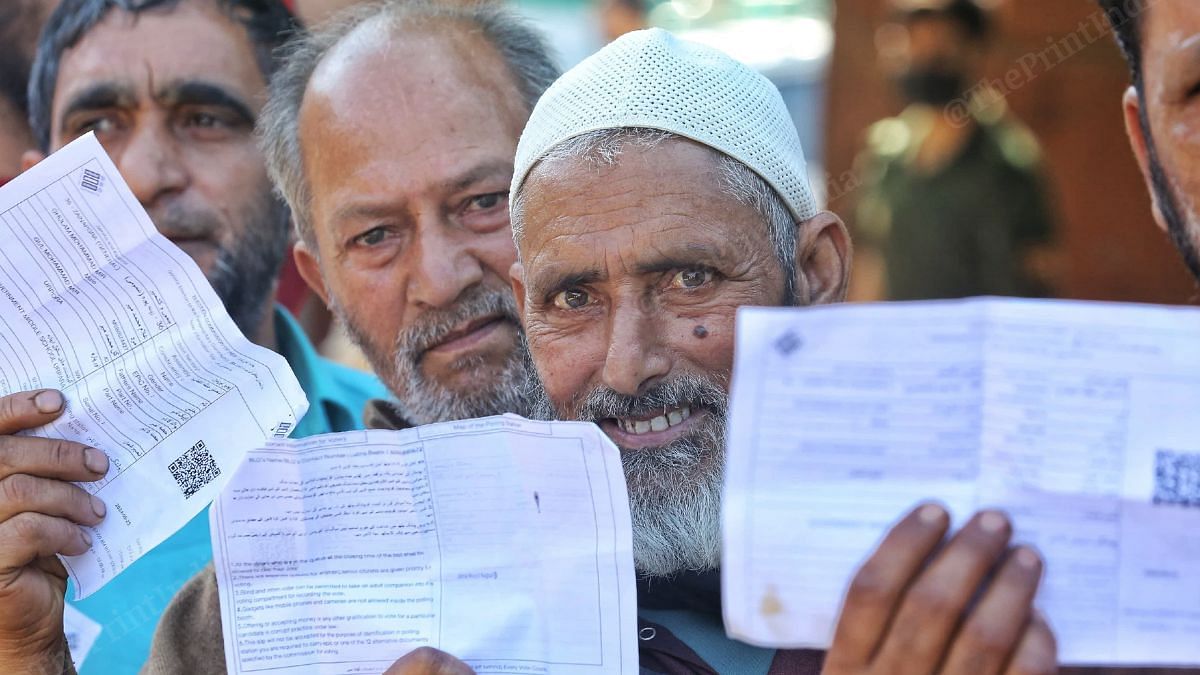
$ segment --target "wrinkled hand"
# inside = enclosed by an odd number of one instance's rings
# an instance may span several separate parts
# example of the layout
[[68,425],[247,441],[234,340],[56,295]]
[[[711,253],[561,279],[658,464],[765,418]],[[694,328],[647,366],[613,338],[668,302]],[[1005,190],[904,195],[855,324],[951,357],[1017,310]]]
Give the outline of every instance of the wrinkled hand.
[[475,671],[458,659],[451,655],[433,648],[422,647],[397,660],[383,675],[475,675]]
[[79,525],[95,525],[101,521],[106,507],[70,481],[96,481],[104,477],[109,463],[104,453],[73,442],[12,435],[20,431],[41,426],[58,418],[64,407],[64,399],[58,391],[44,390],[14,394],[0,399],[0,673],[38,672],[61,663],[63,644],[63,600],[67,575],[55,554],[79,555],[91,547],[89,536]]
[[1057,672],[1057,648],[1052,631],[1032,604],[1044,568],[1040,557],[1027,547],[1008,548],[1013,529],[1007,517],[996,511],[980,511],[942,548],[950,522],[947,512],[939,506],[928,504],[917,508],[897,524],[858,572],[847,593],[832,646],[826,658],[825,675],[1035,675]]

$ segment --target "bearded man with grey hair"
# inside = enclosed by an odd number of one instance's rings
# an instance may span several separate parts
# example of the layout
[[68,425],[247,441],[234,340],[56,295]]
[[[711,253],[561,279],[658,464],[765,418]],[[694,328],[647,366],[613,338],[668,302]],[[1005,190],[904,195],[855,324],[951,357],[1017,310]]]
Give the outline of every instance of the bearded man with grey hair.
[[719,52],[677,39],[663,30],[627,34],[564,75],[542,96],[522,134],[511,193],[511,217],[520,259],[510,275],[542,393],[537,409],[543,416],[596,422],[622,450],[634,524],[634,555],[638,571],[641,660],[645,673],[885,673],[1006,674],[1055,672],[1054,634],[1031,607],[1043,564],[1034,550],[1008,546],[1013,528],[1005,513],[981,511],[949,538],[950,516],[937,504],[920,505],[893,528],[850,585],[831,650],[824,654],[759,649],[726,638],[720,608],[720,496],[729,377],[732,366],[736,308],[745,305],[807,305],[842,301],[849,271],[850,242],[840,219],[818,209],[807,179],[802,148],[778,92],[765,78]]
[[465,7],[427,2],[385,2],[350,11],[328,27],[290,45],[260,123],[270,174],[291,207],[300,238],[295,259],[303,277],[334,311],[398,401],[392,404],[377,402],[368,412],[368,425],[393,428],[509,412],[528,414],[519,324],[506,276],[515,256],[507,213],[507,193],[516,141],[535,101],[558,74],[540,37],[505,10],[485,5]]

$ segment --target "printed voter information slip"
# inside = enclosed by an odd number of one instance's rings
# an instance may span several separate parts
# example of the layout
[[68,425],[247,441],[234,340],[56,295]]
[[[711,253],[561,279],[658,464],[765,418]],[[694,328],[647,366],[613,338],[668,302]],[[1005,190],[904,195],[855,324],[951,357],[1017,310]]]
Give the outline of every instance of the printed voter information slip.
[[739,311],[723,521],[723,594],[727,632],[754,644],[793,647],[828,647],[845,588],[890,525],[921,501],[934,499],[947,505],[959,523],[980,508],[1000,508],[1013,516],[1015,541],[1037,547],[1047,562],[1038,602],[1058,637],[1060,659],[1067,664],[1200,665],[1200,310],[1101,303],[976,299],[961,301],[832,306],[806,309],[746,309]]
[[209,512],[228,673],[323,674],[382,672],[403,655],[422,646],[436,647],[465,661],[478,673],[638,674],[636,598],[629,505],[619,451],[596,425],[583,423],[535,422],[510,415],[391,431],[357,431],[274,443],[252,452]]
[[306,398],[284,358],[245,339],[192,259],[161,236],[93,135],[88,133],[0,189],[0,382],[0,395],[48,387],[64,391],[67,411],[56,421],[28,434],[81,442],[106,452],[111,466],[105,479],[80,486],[107,502],[108,516],[91,531],[94,544],[86,554],[61,558],[76,588],[74,600],[85,598],[184,525],[212,501],[247,451],[271,438],[285,436],[308,407]]

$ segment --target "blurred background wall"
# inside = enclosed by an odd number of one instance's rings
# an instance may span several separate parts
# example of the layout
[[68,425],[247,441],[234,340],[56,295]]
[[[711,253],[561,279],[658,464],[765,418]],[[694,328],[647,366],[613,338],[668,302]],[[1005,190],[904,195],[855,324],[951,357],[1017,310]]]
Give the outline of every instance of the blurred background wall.
[[[1066,298],[1196,304],[1200,295],[1165,235],[1153,225],[1148,197],[1125,138],[1120,103],[1129,75],[1094,0],[980,0],[993,4],[998,23],[984,79],[1003,91],[1006,104],[1039,138],[1059,232],[1051,281],[1055,295]],[[891,18],[891,0],[509,0],[545,31],[566,69],[605,44],[606,9],[616,5],[637,7],[646,21],[723,50],[763,72],[777,84],[791,112],[806,151],[815,188],[827,198],[827,206],[854,226],[855,207],[862,191],[855,165],[871,123],[899,113],[903,106],[895,86],[881,71],[876,49],[878,28]],[[310,26],[361,0],[292,0]],[[1,0],[34,17],[57,0]],[[343,336],[335,335],[325,350],[357,363]],[[876,300],[877,286],[859,283],[852,290],[852,300]],[[855,278],[871,279],[870,269],[862,266]]]
[[[998,26],[989,50],[986,80],[997,85],[1011,110],[1040,140],[1058,233],[1051,281],[1054,295],[1064,298],[1190,304],[1200,302],[1200,293],[1167,238],[1153,223],[1149,198],[1127,143],[1120,104],[1128,79],[1126,66],[1093,0],[991,0]],[[860,192],[855,165],[870,124],[900,112],[904,106],[893,83],[881,72],[876,49],[876,32],[891,16],[891,0],[511,0],[547,34],[566,69],[605,44],[603,13],[607,4],[629,2],[645,8],[647,22],[719,48],[759,69],[778,85],[790,109],[809,160],[814,187],[827,197],[827,206],[852,225]],[[314,19],[357,0],[297,0]],[[851,300],[877,300],[878,287],[869,283],[853,285]],[[858,269],[857,279],[870,279],[870,269]]]
[[[986,80],[999,84],[1012,111],[1041,141],[1058,227],[1057,263],[1053,276],[1055,295],[1066,298],[1195,304],[1200,295],[1165,235],[1153,226],[1149,200],[1125,138],[1120,103],[1128,78],[1126,66],[1093,0],[994,0],[993,5],[998,26],[990,51]],[[895,88],[881,72],[876,55],[876,30],[890,17],[890,0],[649,0],[649,22],[718,47],[762,70],[778,84],[793,114],[812,167],[814,179],[828,196],[830,209],[852,222],[856,197],[854,163],[870,124],[903,109]],[[549,33],[567,68],[602,45],[597,16],[601,2],[585,0],[519,0],[518,5]],[[861,293],[854,300],[877,299]]]
[[[996,7],[999,27],[988,65],[988,79],[999,83],[1013,112],[1031,128],[1041,141],[1058,217],[1061,265],[1055,279],[1057,295],[1071,298],[1193,304],[1200,296],[1166,236],[1156,229],[1150,216],[1150,202],[1125,138],[1120,103],[1128,78],[1126,67],[1093,0],[1005,0]],[[824,163],[831,187],[829,208],[848,220],[854,210],[853,161],[862,146],[864,129],[876,120],[899,112],[901,103],[876,65],[875,32],[889,15],[888,0],[837,0],[832,19],[834,42],[826,80],[827,102],[824,129]]]

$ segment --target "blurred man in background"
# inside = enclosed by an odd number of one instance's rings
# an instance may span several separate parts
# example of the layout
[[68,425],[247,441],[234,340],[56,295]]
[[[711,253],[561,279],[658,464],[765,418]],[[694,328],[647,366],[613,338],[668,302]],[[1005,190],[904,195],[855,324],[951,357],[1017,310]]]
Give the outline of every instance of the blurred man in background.
[[881,28],[877,38],[882,65],[892,74],[908,106],[899,116],[878,122],[868,130],[868,146],[858,163],[866,181],[857,207],[855,239],[864,276],[880,280],[873,289],[857,294],[897,300],[908,300],[989,295],[1048,296],[1045,246],[1052,240],[1053,228],[1040,173],[1040,148],[1031,133],[1007,113],[1003,100],[978,85],[991,28],[990,15],[973,0],[895,0],[898,22]]

